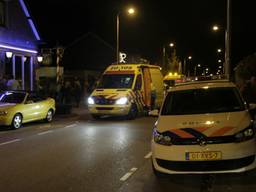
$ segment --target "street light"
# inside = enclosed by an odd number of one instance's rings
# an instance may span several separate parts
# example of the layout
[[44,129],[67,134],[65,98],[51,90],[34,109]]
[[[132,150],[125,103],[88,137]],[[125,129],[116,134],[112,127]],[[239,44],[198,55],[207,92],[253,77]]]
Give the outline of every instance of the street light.
[[170,43],[169,45],[170,47],[174,47],[174,43]]
[[201,66],[201,64],[197,64],[196,66],[195,64],[194,71],[194,76],[198,75],[197,74],[197,68],[200,68]]
[[223,51],[221,49],[217,49],[217,52],[220,53]]
[[216,25],[215,25],[212,27],[213,31],[218,31],[219,29],[220,28]]
[[12,57],[13,53],[9,51],[6,52],[6,57],[9,59]]
[[[120,58],[119,51],[119,27],[120,23],[119,16],[120,18],[120,14],[119,11],[116,17],[116,56],[117,64],[119,64],[119,56]],[[133,8],[128,8],[127,11],[129,15],[134,15],[135,13],[135,9]]]
[[[231,4],[231,0],[227,0],[227,8],[226,15],[227,13],[226,20],[227,18],[225,33],[225,64],[224,66],[225,70],[225,75],[229,76],[228,77],[229,79],[230,73],[230,52],[231,36],[230,38],[231,30],[231,19],[230,15],[231,11],[230,10]],[[213,28],[214,31],[218,31],[219,29],[220,28],[216,25],[214,25]]]
[[[165,61],[166,57],[166,45],[167,44],[163,45],[162,54],[163,58],[161,59],[163,59],[162,64],[163,69],[166,70],[166,65],[165,67],[166,63]],[[169,47],[173,48],[175,45],[172,41],[170,44],[169,42]]]
[[37,60],[40,64],[43,60],[43,57],[40,55],[38,57],[37,55]]

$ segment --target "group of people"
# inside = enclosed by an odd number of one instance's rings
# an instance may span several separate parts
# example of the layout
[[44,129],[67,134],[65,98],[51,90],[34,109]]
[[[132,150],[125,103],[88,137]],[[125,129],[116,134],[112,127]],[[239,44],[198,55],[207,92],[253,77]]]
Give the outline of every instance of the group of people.
[[75,77],[74,79],[68,80],[60,80],[57,84],[56,88],[56,92],[55,96],[56,102],[63,104],[70,104],[76,106],[74,107],[79,107],[79,106],[81,102],[81,98],[84,98],[82,102],[84,102],[81,104],[85,104],[86,100],[86,97],[92,92],[93,88],[93,83],[92,82],[87,80],[87,79],[83,81],[79,80],[79,78]]
[[9,90],[21,90],[22,86],[21,88],[21,83],[17,80],[15,79],[13,75],[5,75],[1,78],[0,79],[0,91]]
[[82,87],[80,82],[78,78],[75,78],[73,81],[69,80],[61,80],[57,83],[55,96],[56,102],[60,103],[61,104],[73,104],[77,107],[79,107],[80,102],[82,94]]

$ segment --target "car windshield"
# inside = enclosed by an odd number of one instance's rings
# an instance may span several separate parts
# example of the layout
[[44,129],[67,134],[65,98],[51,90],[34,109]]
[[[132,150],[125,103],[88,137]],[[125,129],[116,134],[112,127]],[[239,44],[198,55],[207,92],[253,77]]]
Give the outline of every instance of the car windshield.
[[162,111],[162,115],[180,115],[193,114],[210,113],[231,112],[244,110],[244,105],[238,93],[237,89],[229,87],[231,88],[220,88],[198,89],[185,90],[179,91],[169,92],[165,100]]
[[26,94],[27,93],[20,93],[16,92],[18,93],[12,92],[2,92],[4,93],[0,93],[0,102],[9,103],[22,103],[24,101]]
[[126,88],[131,88],[133,83],[134,78],[134,74],[106,74],[104,75],[103,75],[99,82],[97,88],[107,88],[111,89]]

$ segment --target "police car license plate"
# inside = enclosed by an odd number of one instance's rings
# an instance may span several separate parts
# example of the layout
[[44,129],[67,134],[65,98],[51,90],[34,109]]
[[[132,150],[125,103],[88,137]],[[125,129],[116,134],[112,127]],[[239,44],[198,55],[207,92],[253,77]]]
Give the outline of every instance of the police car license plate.
[[222,155],[220,151],[211,151],[207,152],[186,152],[185,155],[186,160],[196,161],[211,160],[220,160],[222,157]]

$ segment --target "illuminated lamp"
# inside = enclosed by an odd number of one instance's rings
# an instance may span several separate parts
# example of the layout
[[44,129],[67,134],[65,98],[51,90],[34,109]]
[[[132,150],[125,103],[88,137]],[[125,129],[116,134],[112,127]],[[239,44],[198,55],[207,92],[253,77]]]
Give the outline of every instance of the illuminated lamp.
[[8,51],[7,53],[6,51],[6,56],[7,58],[11,58],[13,54],[13,53]]
[[37,56],[37,60],[40,64],[43,60],[43,57],[41,56]]

